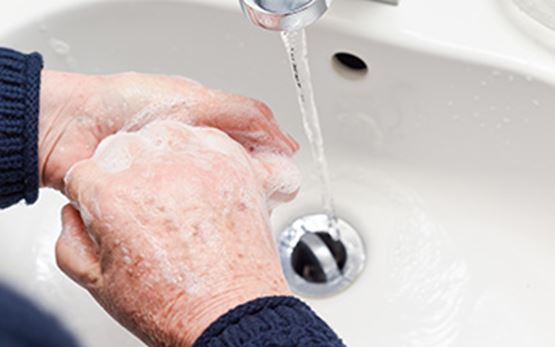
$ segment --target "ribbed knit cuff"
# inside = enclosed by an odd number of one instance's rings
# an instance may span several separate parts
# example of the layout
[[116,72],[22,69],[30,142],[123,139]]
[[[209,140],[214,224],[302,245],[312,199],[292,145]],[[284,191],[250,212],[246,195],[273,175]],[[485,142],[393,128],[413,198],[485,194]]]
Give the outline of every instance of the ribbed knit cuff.
[[43,66],[42,57],[37,53],[27,55],[8,49],[0,49],[0,208],[8,207],[24,199],[29,205],[37,200],[39,187],[38,150],[38,126],[41,70]]
[[320,319],[308,306],[298,299],[291,297],[278,296],[257,299],[236,307],[221,317],[207,328],[192,347],[229,347],[233,346],[250,347],[261,347],[265,346],[280,347],[345,347],[340,339],[327,324]]

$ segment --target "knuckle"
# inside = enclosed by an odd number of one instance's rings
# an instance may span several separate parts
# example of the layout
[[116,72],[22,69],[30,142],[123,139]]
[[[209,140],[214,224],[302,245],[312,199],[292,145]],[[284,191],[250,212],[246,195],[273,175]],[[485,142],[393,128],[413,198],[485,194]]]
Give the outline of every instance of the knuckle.
[[273,113],[271,109],[267,104],[262,101],[254,99],[250,99],[250,102],[252,106],[257,112],[258,116],[262,116],[264,118],[269,120],[273,119]]
[[273,113],[270,107],[265,103],[261,101],[257,100],[255,100],[255,104],[256,106],[260,111],[260,112],[266,116],[271,117],[273,117]]
[[83,173],[86,169],[85,168],[86,162],[79,162],[70,168],[67,172],[64,178],[65,194],[71,199],[76,199],[78,195],[78,190],[82,180],[83,180]]

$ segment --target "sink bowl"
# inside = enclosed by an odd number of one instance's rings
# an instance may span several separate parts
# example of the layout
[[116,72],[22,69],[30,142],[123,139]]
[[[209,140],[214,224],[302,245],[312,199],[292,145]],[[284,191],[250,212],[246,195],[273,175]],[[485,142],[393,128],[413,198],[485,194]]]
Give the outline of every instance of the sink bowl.
[[[327,17],[308,31],[312,71],[330,165],[338,214],[356,227],[367,244],[368,257],[365,271],[347,291],[327,299],[307,299],[350,346],[415,347],[555,346],[555,232],[555,63],[549,50],[526,35],[504,14],[508,1],[489,2],[474,0],[458,3],[436,0],[408,1],[397,8],[362,0],[338,1]],[[296,158],[306,178],[298,200],[277,210],[273,217],[276,234],[296,216],[320,211],[319,188],[304,135],[285,53],[277,34],[258,30],[244,20],[236,3],[227,1],[121,1],[27,0],[4,6],[0,18],[0,44],[44,53],[47,68],[92,73],[112,73],[130,70],[186,76],[211,86],[260,98],[270,105],[284,128],[298,139],[303,149]],[[116,324],[91,298],[58,270],[54,261],[54,244],[60,230],[59,211],[66,198],[53,191],[42,191],[40,201],[33,207],[16,206],[0,214],[0,277],[53,312],[76,333],[85,346],[124,347],[142,344]],[[333,58],[338,51],[355,55],[368,65],[368,72],[353,71]],[[467,17],[480,12],[470,28]],[[429,16],[430,5],[438,15]]]

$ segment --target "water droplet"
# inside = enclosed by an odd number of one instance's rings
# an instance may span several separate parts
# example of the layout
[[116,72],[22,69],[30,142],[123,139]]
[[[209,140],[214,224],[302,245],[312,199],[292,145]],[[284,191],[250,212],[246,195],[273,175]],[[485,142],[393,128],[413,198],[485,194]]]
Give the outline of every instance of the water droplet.
[[71,49],[70,45],[66,42],[62,40],[54,38],[50,38],[49,43],[50,47],[58,54],[62,55],[66,55],[70,53]]

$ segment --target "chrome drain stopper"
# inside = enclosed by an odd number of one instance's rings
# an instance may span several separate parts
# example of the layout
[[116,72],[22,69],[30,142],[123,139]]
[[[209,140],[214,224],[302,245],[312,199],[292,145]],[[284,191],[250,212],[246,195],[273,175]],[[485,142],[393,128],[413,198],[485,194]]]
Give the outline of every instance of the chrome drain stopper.
[[298,218],[283,231],[278,240],[278,245],[281,262],[285,275],[291,289],[300,295],[312,297],[326,297],[337,293],[347,288],[363,270],[365,262],[365,248],[362,239],[350,224],[339,218],[335,221],[334,226],[338,232],[339,238],[335,239],[330,229],[332,227],[328,216],[324,214],[314,214]]

